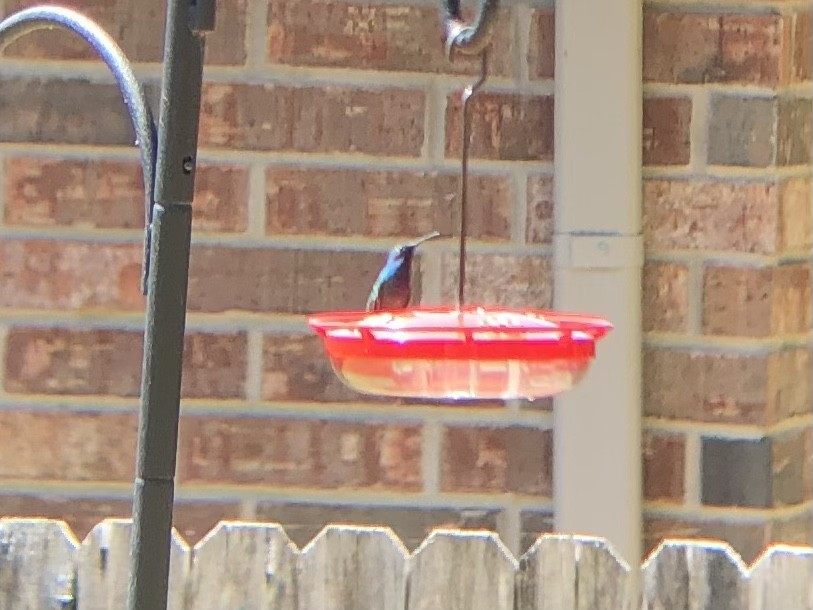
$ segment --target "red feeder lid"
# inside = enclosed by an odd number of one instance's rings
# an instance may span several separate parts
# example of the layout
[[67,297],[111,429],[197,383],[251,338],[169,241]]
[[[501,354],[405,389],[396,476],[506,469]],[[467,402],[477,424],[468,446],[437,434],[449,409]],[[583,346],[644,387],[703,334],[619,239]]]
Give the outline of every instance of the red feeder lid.
[[326,350],[331,358],[392,358],[494,360],[516,360],[589,359],[595,355],[595,341],[603,337],[613,327],[610,323],[598,317],[557,312],[471,306],[460,309],[446,308],[413,308],[401,310],[366,312],[340,312],[311,315],[308,319],[310,326],[323,337]]

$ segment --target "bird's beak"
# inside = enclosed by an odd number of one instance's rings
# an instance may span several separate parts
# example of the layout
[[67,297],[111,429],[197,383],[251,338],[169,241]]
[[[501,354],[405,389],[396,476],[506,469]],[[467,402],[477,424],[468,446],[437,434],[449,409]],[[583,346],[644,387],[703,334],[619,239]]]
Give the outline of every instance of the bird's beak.
[[433,231],[433,232],[425,235],[407,244],[413,248],[418,246],[422,243],[429,240],[440,236],[440,233],[437,231]]

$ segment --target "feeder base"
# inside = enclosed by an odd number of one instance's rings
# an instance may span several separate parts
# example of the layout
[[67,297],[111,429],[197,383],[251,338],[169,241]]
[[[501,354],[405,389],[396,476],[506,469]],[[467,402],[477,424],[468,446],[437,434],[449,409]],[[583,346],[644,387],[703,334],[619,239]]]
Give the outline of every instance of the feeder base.
[[529,400],[551,396],[572,388],[582,379],[590,364],[590,359],[569,360],[563,359],[540,361],[500,360],[452,360],[344,358],[332,360],[333,369],[341,381],[350,388],[366,393],[397,397],[419,397],[431,399],[525,399]]

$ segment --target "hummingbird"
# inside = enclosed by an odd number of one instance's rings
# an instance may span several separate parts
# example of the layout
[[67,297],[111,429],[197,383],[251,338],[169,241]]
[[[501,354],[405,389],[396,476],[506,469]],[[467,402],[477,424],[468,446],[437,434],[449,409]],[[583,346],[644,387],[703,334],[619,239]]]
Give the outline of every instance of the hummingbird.
[[439,236],[439,232],[435,231],[410,242],[396,246],[389,252],[387,260],[374,283],[367,301],[366,311],[374,311],[386,309],[402,309],[408,307],[411,297],[411,269],[413,257],[415,250],[421,243]]

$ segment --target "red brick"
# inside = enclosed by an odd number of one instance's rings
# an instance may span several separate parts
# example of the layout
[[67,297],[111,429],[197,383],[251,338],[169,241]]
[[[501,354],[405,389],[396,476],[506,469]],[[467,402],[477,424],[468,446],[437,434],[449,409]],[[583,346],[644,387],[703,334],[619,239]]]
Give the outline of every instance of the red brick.
[[648,556],[663,539],[709,539],[727,542],[742,558],[747,563],[752,563],[770,542],[771,522],[751,523],[735,523],[723,520],[702,521],[689,518],[676,518],[644,517],[644,557]]
[[13,240],[0,240],[0,308],[60,309],[64,310],[93,309],[118,310],[141,310],[144,306],[144,298],[141,294],[140,280],[142,260],[142,244],[122,244]]
[[666,13],[648,9],[644,18],[644,80],[677,83],[702,83],[717,82],[766,85],[775,85],[784,80],[788,67],[786,48],[790,42],[788,29],[781,15],[747,14]]
[[0,104],[0,140],[8,142],[60,143],[86,145],[112,145],[133,146],[134,138],[131,123],[118,89],[115,85],[92,83],[81,79],[47,80],[40,78],[3,78],[4,104]]
[[[143,182],[139,163],[96,160],[71,160],[18,157],[6,160],[5,222],[12,225],[35,226],[67,226],[105,228],[143,228],[145,216]],[[201,165],[197,170],[194,209],[194,229],[206,231],[242,231],[247,227],[248,173],[245,168]]]
[[759,98],[741,94],[731,95],[720,94],[711,96],[707,152],[707,162],[712,165],[768,168],[777,161],[777,146],[784,146],[789,137],[786,133],[784,138],[777,134],[777,99]]
[[773,183],[740,183],[649,180],[644,182],[643,199],[643,228],[646,247],[652,249],[726,250],[767,254],[775,253],[779,248],[777,190]]
[[[78,497],[51,494],[47,491],[36,495],[0,495],[0,517],[23,517],[57,519],[66,521],[79,541],[83,541],[92,528],[104,519],[113,518],[130,519],[132,512],[132,503],[128,500]],[[241,507],[239,503],[180,500],[176,498],[173,510],[173,525],[188,544],[193,545],[199,541],[221,520],[241,518]]]
[[707,266],[704,276],[703,325],[705,334],[716,334],[759,337],[774,334],[790,334],[807,332],[811,325],[811,313],[809,305],[811,298],[810,266],[806,264],[796,264],[770,268],[730,267],[719,265]]
[[[129,59],[136,62],[161,62],[163,57],[165,11],[165,3],[155,0],[140,0],[136,2],[116,2],[112,0],[73,0],[72,6],[98,23],[114,38]],[[224,64],[228,65],[244,63],[245,55],[246,0],[230,0],[222,6],[218,5],[217,28],[206,39],[206,64]],[[9,56],[31,59],[99,60],[86,42],[73,33],[58,29],[27,34],[11,45],[5,54]],[[6,16],[25,7],[42,4],[34,0],[8,0],[5,4]]]
[[236,310],[270,312],[310,313],[315,311],[363,309],[369,290],[386,258],[384,253],[366,252],[256,248],[235,248],[200,246],[192,250],[189,289],[189,307],[191,311],[218,312]]
[[813,140],[813,112],[809,99],[803,98],[781,98],[778,103],[777,118],[777,131],[776,164],[784,166],[795,166],[802,165],[809,166],[813,154],[811,140]]
[[795,15],[795,24],[793,54],[793,65],[792,74],[793,80],[799,82],[810,81],[813,76],[813,13],[809,12],[802,12]]
[[208,500],[201,500],[189,501],[176,499],[173,509],[173,526],[189,545],[197,544],[203,538],[222,520],[238,520],[243,516],[241,504],[234,502],[227,502]]
[[321,338],[313,334],[287,333],[266,335],[264,340],[262,388],[261,395],[264,400],[289,400],[298,401],[305,400],[328,401],[365,401],[370,399],[353,391],[341,383],[333,370],[324,350]]
[[132,481],[134,473],[137,420],[135,414],[105,413],[34,412],[13,410],[0,411],[0,479],[15,479],[91,481]]
[[[470,104],[472,137],[470,151],[471,158],[511,160],[553,160],[553,97],[498,93],[480,93],[472,98]],[[446,157],[455,157],[460,155],[462,135],[462,117],[459,92],[447,97],[446,112]]]
[[[550,261],[547,257],[527,255],[486,254],[466,254],[466,274],[465,301],[470,304],[495,305],[517,307],[550,308],[552,301],[553,272]],[[442,297],[444,302],[455,302],[457,297],[459,258],[456,254],[444,254],[442,258]]]
[[292,87],[271,85],[227,84],[208,83],[204,86],[201,110],[200,147],[223,148],[239,150],[362,153],[376,155],[419,156],[423,144],[424,94],[418,90],[395,89],[368,90],[337,87]]
[[779,230],[780,249],[785,250],[800,250],[809,251],[813,242],[813,233],[812,210],[810,202],[813,198],[811,177],[791,178],[781,183],[779,190],[780,221]]
[[683,435],[645,431],[642,440],[643,470],[643,492],[645,500],[668,501],[682,503],[684,490],[685,439]]
[[[459,223],[459,175],[450,173],[305,169],[274,166],[267,171],[266,204],[268,233],[298,234],[309,233],[340,235],[397,236],[409,239],[436,230],[445,235],[457,233]],[[472,175],[470,179],[470,194],[467,232],[472,237],[491,239],[506,239],[510,237],[511,205],[508,182],[505,177]]]
[[[337,3],[318,1],[285,0],[270,3],[268,14],[267,45],[269,59],[272,63],[299,66],[324,66],[379,70],[431,72],[436,73],[475,73],[479,71],[479,60],[457,53],[451,62],[445,56],[440,19],[437,8],[405,5]],[[499,11],[494,28],[494,40],[500,44],[493,44],[489,56],[489,73],[501,76],[513,76],[512,59],[516,53],[510,11]]]
[[262,484],[266,485],[316,487],[324,489],[349,488],[395,489],[413,492],[421,486],[421,428],[412,425],[351,423],[311,420],[274,420],[266,418],[184,418],[181,424],[180,479],[185,483]]
[[552,494],[552,434],[550,430],[519,427],[495,428],[455,426],[445,429],[443,443],[441,489],[445,491],[521,493],[548,496]]
[[811,539],[813,538],[813,516],[809,511],[805,511],[801,514],[791,518],[782,520],[778,519],[771,523],[770,532],[770,544],[777,543],[809,547]]
[[327,524],[337,523],[366,526],[390,527],[410,551],[414,551],[435,528],[474,529],[497,530],[498,511],[491,509],[426,508],[413,506],[369,506],[365,505],[284,503],[269,501],[259,501],[257,508],[257,519],[281,523],[290,539],[300,548],[304,548]]
[[554,228],[554,205],[553,178],[546,176],[530,176],[527,180],[527,208],[526,231],[526,241],[530,243],[551,244]]
[[528,57],[529,79],[550,79],[554,77],[555,59],[555,21],[553,9],[535,9],[533,13],[530,28],[530,36]]
[[544,534],[550,533],[554,532],[554,516],[549,512],[531,509],[520,512],[520,553],[524,553],[531,548],[538,538]]
[[773,507],[796,505],[810,500],[810,480],[805,475],[809,473],[808,463],[810,458],[806,450],[809,445],[810,428],[787,431],[771,438],[771,484]]
[[107,518],[130,518],[132,510],[132,502],[116,499],[86,498],[57,495],[45,491],[36,495],[0,495],[0,517],[42,518],[63,520],[67,523],[78,540],[82,541],[97,523]]
[[682,264],[650,261],[645,264],[643,270],[643,331],[682,332],[687,331],[688,307],[688,268]]
[[770,393],[772,375],[767,356],[708,353],[688,350],[651,348],[643,351],[643,401],[645,414],[649,416],[700,421],[764,425],[775,421],[775,403]]
[[703,318],[703,333],[708,334],[739,335],[759,337],[771,334],[771,290],[772,268],[743,268],[716,266],[707,266],[704,273],[702,314]]
[[645,165],[685,165],[689,163],[690,157],[690,137],[692,102],[687,98],[671,98],[651,97],[645,99],[643,105],[643,161]]
[[223,333],[187,333],[184,342],[184,363],[182,385],[182,396],[189,398],[245,398],[245,391],[247,360],[247,340],[245,332]]
[[[142,358],[142,333],[134,331],[55,329],[15,327],[10,329],[7,340],[5,366],[5,388],[8,392],[81,395],[112,395],[134,397],[140,394]],[[244,396],[246,360],[246,338],[244,333],[220,334],[203,334],[191,332],[185,336],[184,367],[182,393],[186,398],[234,398]]]
[[770,356],[768,363],[769,369],[769,395],[773,401],[773,408],[775,412],[775,421],[781,421],[787,418],[802,415],[808,415],[813,397],[811,393],[811,387],[813,380],[809,374],[811,367],[811,349],[803,347],[793,348],[789,347]]

